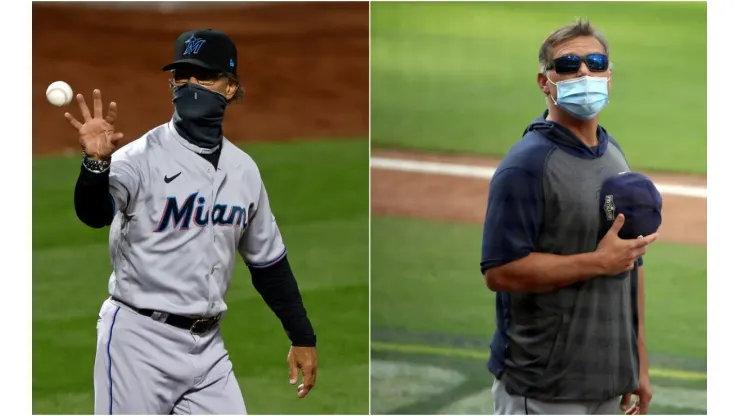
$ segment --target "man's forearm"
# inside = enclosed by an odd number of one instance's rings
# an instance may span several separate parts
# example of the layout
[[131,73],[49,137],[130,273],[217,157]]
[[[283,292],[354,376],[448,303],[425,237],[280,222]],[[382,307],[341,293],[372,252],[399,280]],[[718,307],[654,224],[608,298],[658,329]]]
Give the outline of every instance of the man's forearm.
[[603,273],[603,268],[597,253],[588,253],[572,255],[559,255],[543,253],[531,253],[526,257],[496,268],[487,270],[485,274],[488,288],[498,292],[548,292],[598,275]]
[[316,346],[316,338],[310,321],[305,310],[297,283],[291,269],[286,256],[281,261],[267,268],[256,268],[250,267],[253,285],[273,312],[281,322],[286,333],[294,346]]
[[109,191],[109,171],[101,173],[92,173],[82,166],[75,186],[74,197],[74,204],[77,217],[85,224],[93,228],[101,228],[112,223],[114,215],[114,206]]
[[644,276],[644,272],[643,267],[639,267],[638,270],[638,351],[640,363],[640,373],[648,373],[648,358],[645,334],[645,299]]

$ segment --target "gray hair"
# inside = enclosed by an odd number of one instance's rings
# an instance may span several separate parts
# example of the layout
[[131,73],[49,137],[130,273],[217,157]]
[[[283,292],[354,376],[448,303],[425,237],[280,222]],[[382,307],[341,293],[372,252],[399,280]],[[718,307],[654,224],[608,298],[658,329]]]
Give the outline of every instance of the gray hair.
[[[557,45],[567,40],[577,37],[584,36],[588,36],[596,38],[602,45],[607,56],[609,56],[609,49],[608,44],[603,34],[590,23],[590,21],[578,18],[575,23],[569,24],[556,30],[549,35],[542,44],[539,51],[539,64],[541,73],[545,73],[553,58],[553,48]],[[611,59],[609,65],[611,69]]]

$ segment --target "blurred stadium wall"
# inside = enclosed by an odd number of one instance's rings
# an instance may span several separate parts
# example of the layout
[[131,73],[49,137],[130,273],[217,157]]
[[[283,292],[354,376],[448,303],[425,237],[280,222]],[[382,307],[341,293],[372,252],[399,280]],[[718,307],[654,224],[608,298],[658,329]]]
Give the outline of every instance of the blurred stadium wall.
[[119,108],[119,127],[129,141],[169,119],[172,113],[171,97],[166,74],[160,68],[173,59],[174,41],[181,32],[196,28],[212,28],[224,31],[234,39],[239,49],[239,74],[246,89],[245,100],[228,109],[225,124],[226,135],[233,141],[286,140],[301,138],[366,136],[368,129],[368,22],[368,4],[355,2],[337,3],[261,2],[240,3],[222,2],[114,2],[32,3],[33,78],[33,153],[47,153],[67,149],[76,151],[77,145],[63,114],[64,110],[53,107],[46,102],[45,91],[49,83],[60,79],[68,82],[75,91],[90,96],[95,88],[101,89],[104,102],[116,101]]

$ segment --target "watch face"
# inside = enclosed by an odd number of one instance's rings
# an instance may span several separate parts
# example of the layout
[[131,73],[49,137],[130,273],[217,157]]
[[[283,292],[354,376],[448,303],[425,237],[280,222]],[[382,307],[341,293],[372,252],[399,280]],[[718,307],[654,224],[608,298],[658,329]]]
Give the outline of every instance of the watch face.
[[94,160],[85,155],[83,162],[83,166],[87,169],[93,171],[101,172],[107,170],[111,162],[105,161],[100,161]]

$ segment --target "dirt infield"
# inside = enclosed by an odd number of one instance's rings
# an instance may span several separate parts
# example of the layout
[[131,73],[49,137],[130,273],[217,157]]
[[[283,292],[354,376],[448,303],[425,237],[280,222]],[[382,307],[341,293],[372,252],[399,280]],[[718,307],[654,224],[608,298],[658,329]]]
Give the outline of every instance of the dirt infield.
[[[32,88],[33,154],[59,152],[66,149],[77,151],[76,135],[62,115],[68,110],[51,106],[45,99],[45,89],[52,81],[65,80],[77,92],[84,93],[90,105],[92,89],[101,88],[104,102],[116,101],[119,108],[118,128],[130,141],[171,117],[172,107],[167,75],[160,68],[173,59],[174,41],[181,32],[195,28],[212,28],[225,31],[237,42],[239,74],[246,89],[245,100],[226,110],[225,133],[232,141],[281,140],[316,138],[367,137],[369,125],[369,80],[369,13],[367,3],[331,3],[252,4],[244,8],[181,11],[168,13],[153,11],[117,10],[33,3],[32,55],[33,63]],[[75,104],[71,113],[80,114]]]
[[[372,215],[396,215],[454,222],[456,221],[477,224],[482,224],[484,217],[488,192],[489,180],[450,176],[439,174],[418,173],[373,169],[371,179]],[[706,229],[707,216],[706,199],[664,195],[663,223],[659,231],[661,241],[680,243],[706,244]],[[437,162],[442,162],[489,167],[496,167],[499,161],[478,157],[465,157],[392,151],[374,152],[373,156]],[[706,178],[696,175],[670,175],[645,172],[657,183],[706,187]]]

